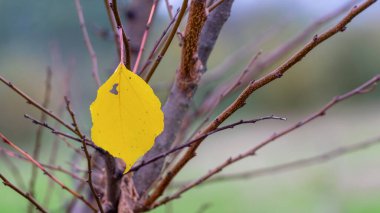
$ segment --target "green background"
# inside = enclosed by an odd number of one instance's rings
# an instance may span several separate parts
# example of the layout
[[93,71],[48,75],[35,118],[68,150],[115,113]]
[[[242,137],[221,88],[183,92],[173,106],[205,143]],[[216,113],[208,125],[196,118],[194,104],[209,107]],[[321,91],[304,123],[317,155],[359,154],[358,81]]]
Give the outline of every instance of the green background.
[[[266,121],[254,126],[249,125],[224,132],[210,137],[201,148],[196,158],[185,168],[176,181],[185,181],[197,178],[228,158],[246,150],[271,135],[295,123],[321,107],[333,97],[352,89],[380,72],[380,51],[379,4],[377,3],[348,24],[348,29],[322,44],[314,50],[281,79],[253,94],[245,107],[225,123],[272,114],[289,118],[286,122]],[[180,199],[167,206],[159,208],[154,212],[195,212],[207,205],[207,212],[380,212],[380,181],[379,160],[380,145],[368,149],[348,155],[327,163],[302,169],[245,180],[205,184],[184,194]],[[70,73],[71,78],[70,87],[72,104],[81,127],[88,135],[91,125],[88,108],[96,94],[96,86],[91,76],[91,62],[84,44],[73,1],[46,0],[34,1],[10,1],[0,0],[0,74],[28,93],[32,97],[41,102],[43,98],[46,67],[51,66],[53,73],[53,88],[50,108],[55,112],[62,101],[65,73]],[[324,117],[284,137],[260,151],[258,155],[244,160],[223,171],[228,174],[270,166],[322,153],[337,147],[359,142],[379,134],[380,118],[379,89],[370,94],[354,98],[338,105]],[[342,1],[285,1],[236,1],[229,21],[223,30],[209,62],[209,73],[227,57],[242,46],[259,39],[264,35],[273,37],[259,47],[265,55],[300,32],[315,20],[340,6]],[[0,131],[19,146],[31,153],[37,127],[22,117],[26,113],[38,118],[41,114],[5,86],[0,84]],[[102,1],[82,0],[84,14],[99,62],[101,80],[105,81],[116,65],[115,47],[112,39],[105,40],[96,35],[97,28],[109,29],[108,22]],[[151,84],[163,102],[167,94],[166,86],[173,77],[178,64],[179,52],[176,39],[153,79]],[[26,210],[27,202],[13,191],[0,185],[0,212],[22,212]],[[164,5],[161,5],[149,38],[148,51],[168,21]],[[64,203],[71,196],[55,186],[49,208],[53,212],[64,212]],[[68,169],[73,153],[64,145],[60,145],[58,163]],[[53,137],[48,131],[44,131],[41,162],[47,162]],[[28,183],[31,169],[30,165],[17,159],[11,159],[20,169],[24,181]],[[48,180],[43,174],[38,177],[38,200],[44,200]],[[237,62],[228,75],[237,75],[256,51]],[[0,172],[13,181],[8,164],[0,157]],[[200,87],[194,103],[198,105],[207,88]],[[71,187],[74,183],[67,176],[57,173],[58,177]],[[216,111],[220,112],[237,94],[223,102]],[[337,19],[328,24],[317,33],[336,23]],[[121,1],[121,8],[128,7],[128,1]],[[208,86],[214,88],[220,81]],[[85,167],[82,161],[79,166]]]

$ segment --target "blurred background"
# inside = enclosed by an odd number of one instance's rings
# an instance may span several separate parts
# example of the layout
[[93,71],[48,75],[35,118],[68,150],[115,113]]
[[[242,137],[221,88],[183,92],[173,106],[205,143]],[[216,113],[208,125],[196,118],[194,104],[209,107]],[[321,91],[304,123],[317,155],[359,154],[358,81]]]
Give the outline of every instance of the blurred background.
[[[282,78],[263,88],[251,96],[246,106],[233,116],[226,123],[273,114],[286,117],[287,121],[265,121],[254,126],[249,125],[226,131],[208,138],[200,150],[198,155],[180,174],[178,181],[191,180],[200,176],[226,159],[248,149],[277,131],[284,129],[319,109],[333,97],[351,90],[380,72],[380,28],[378,23],[380,6],[377,2],[352,21],[345,32],[337,34],[314,50]],[[380,194],[380,145],[347,155],[327,163],[257,178],[206,184],[190,191],[168,206],[159,208],[153,212],[195,212],[205,207],[207,212],[380,212],[379,198]],[[88,109],[96,94],[96,85],[91,76],[91,61],[84,43],[73,1],[44,0],[36,1],[10,1],[0,0],[0,74],[25,91],[37,101],[42,102],[47,66],[51,67],[53,74],[52,98],[49,108],[56,112],[62,103],[67,74],[70,78],[69,89],[73,107],[81,127],[89,135],[91,121]],[[250,1],[236,0],[232,9],[231,17],[223,29],[209,62],[205,79],[231,55],[248,44],[259,44],[240,57],[223,78],[199,89],[195,99],[195,106],[199,105],[206,92],[232,77],[239,74],[253,55],[262,50],[262,56],[268,55],[282,44],[293,38],[318,19],[340,7],[347,2],[338,0],[324,1],[301,0],[265,1]],[[244,160],[225,170],[225,174],[235,174],[241,171],[253,170],[320,154],[338,147],[359,142],[379,135],[380,117],[380,89],[369,94],[355,97],[334,107],[327,115],[262,149],[257,156]],[[39,118],[41,114],[2,83],[0,89],[0,132],[31,154],[34,144],[37,126],[24,118],[24,113]],[[103,1],[82,0],[82,4],[87,25],[98,59],[101,81],[105,81],[118,63],[113,39],[106,34],[110,28]],[[175,39],[167,55],[150,83],[164,103],[172,79],[179,64],[178,40]],[[8,188],[0,185],[0,212],[25,212],[27,201]],[[165,5],[162,0],[149,37],[147,51],[151,48],[169,22]],[[56,187],[50,205],[54,212],[63,212],[62,206],[69,195]],[[69,169],[72,152],[66,145],[60,145],[57,162]],[[41,162],[47,162],[53,138],[50,132],[44,130]],[[19,167],[25,182],[29,181],[31,166],[17,159],[10,159]],[[44,199],[48,179],[41,174],[38,179],[38,199]],[[0,172],[12,180],[8,162],[0,156]],[[216,114],[226,107],[239,93],[235,93],[216,109]],[[339,17],[326,24],[314,33],[319,33],[338,22]],[[67,176],[55,173],[70,186],[74,183]],[[120,11],[128,8],[129,1],[120,1]],[[286,55],[289,56],[303,46],[304,42]],[[182,1],[173,1],[174,11]],[[265,69],[274,68],[276,64]]]

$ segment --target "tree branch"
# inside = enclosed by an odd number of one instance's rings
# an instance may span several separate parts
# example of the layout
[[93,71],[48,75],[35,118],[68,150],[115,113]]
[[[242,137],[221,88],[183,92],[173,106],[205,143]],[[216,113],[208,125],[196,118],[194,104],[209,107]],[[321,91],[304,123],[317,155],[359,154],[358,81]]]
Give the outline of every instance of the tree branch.
[[2,82],[14,91],[24,99],[26,100],[27,104],[29,104],[48,115],[55,120],[61,124],[69,130],[74,133],[75,133],[75,129],[68,124],[62,119],[56,115],[50,110],[44,107],[31,98],[25,93],[21,90],[15,86],[9,81],[0,75],[0,81]]
[[[242,85],[247,85],[250,81],[258,76],[262,72],[269,67],[277,62],[292,51],[301,44],[307,41],[311,37],[314,32],[326,23],[331,21],[351,8],[357,1],[349,1],[337,9],[321,17],[315,21],[304,30],[287,42],[281,45],[267,55],[263,54],[263,56],[258,59],[254,66],[249,67],[248,71],[244,78],[240,80]],[[213,93],[206,97],[200,107],[201,111],[199,112],[203,114],[203,113],[211,111],[215,107],[214,101],[218,99],[222,100],[229,95],[223,95],[228,88],[233,82],[238,80],[239,77],[235,77],[235,78],[226,83],[222,84],[216,88],[213,89]],[[210,73],[215,73],[216,77],[223,76],[227,70],[229,66],[222,64],[222,67]],[[247,54],[245,48],[243,48],[236,53]],[[236,90],[240,87],[235,87],[231,92]],[[211,76],[211,80],[216,80],[215,77]],[[267,36],[265,39],[269,38]],[[207,81],[202,83],[207,83]],[[207,76],[204,77],[207,79]],[[224,62],[228,62],[228,60]]]
[[260,121],[267,120],[286,120],[286,118],[274,116],[272,115],[270,116],[262,117],[257,119],[247,120],[241,120],[237,122],[218,128],[204,135],[198,136],[197,138],[190,141],[182,145],[177,146],[166,152],[158,155],[146,161],[143,161],[139,164],[131,168],[128,172],[128,173],[137,171],[141,168],[169,155],[175,152],[177,152],[192,145],[200,140],[202,140],[211,135],[219,132],[225,130],[233,128],[240,125],[249,124],[254,124]]
[[103,213],[104,213],[103,207],[98,194],[94,188],[94,186],[92,181],[92,177],[91,158],[92,156],[90,155],[88,151],[86,142],[85,137],[80,130],[78,125],[76,119],[75,115],[70,106],[70,102],[68,98],[66,96],[65,98],[66,108],[69,113],[72,120],[72,124],[74,127],[77,133],[81,139],[82,143],[82,147],[86,157],[87,162],[87,166],[88,178],[87,182],[91,190],[93,196],[98,206],[100,212]]
[[149,32],[151,23],[152,23],[153,17],[157,8],[158,0],[153,0],[153,2],[145,28],[144,33],[142,37],[141,43],[137,56],[136,60],[134,64],[133,71],[135,73],[137,73],[141,58],[142,58],[142,55],[145,48],[145,46]]
[[88,52],[91,58],[92,66],[92,75],[98,87],[100,87],[101,83],[99,76],[98,69],[98,63],[96,54],[90,39],[85,22],[85,21],[82,8],[80,1],[81,0],[74,0],[75,2],[76,9],[79,20],[80,27],[82,31],[83,36]]
[[[165,128],[163,132],[156,140],[155,144],[151,150],[144,156],[143,161],[146,161],[162,153],[169,151],[179,129],[197,88],[197,85],[201,77],[204,64],[203,58],[200,58],[199,50],[199,43],[203,39],[201,33],[206,20],[206,2],[202,0],[196,0],[191,2],[188,20],[185,31],[183,42],[181,57],[181,63],[171,90],[171,92],[164,106],[163,107]],[[160,174],[165,160],[161,159],[143,168],[134,175],[134,180],[138,193],[146,192],[147,190]],[[175,30],[173,27],[172,32]]]
[[351,91],[339,96],[334,97],[333,99],[320,110],[305,119],[286,129],[278,133],[275,133],[270,137],[249,150],[234,157],[231,157],[225,161],[225,162],[211,170],[206,174],[200,178],[190,183],[171,195],[164,198],[151,206],[151,208],[155,208],[168,202],[172,200],[180,197],[180,195],[187,191],[204,182],[216,174],[220,172],[225,168],[236,162],[248,157],[255,155],[257,151],[277,139],[309,123],[317,118],[325,115],[328,110],[338,103],[345,100],[350,98],[353,96],[362,94],[370,92],[373,88],[380,80],[380,73],[370,80],[358,87]]
[[159,38],[155,43],[147,59],[142,68],[137,74],[141,76],[148,67],[152,62],[153,58],[154,57],[156,52],[160,49],[160,46],[162,46],[162,42],[164,42],[166,37],[167,40],[167,33],[171,27],[177,19],[178,13],[179,15],[180,10],[177,10],[176,14],[174,16],[171,20],[168,25],[164,30]]
[[[355,17],[374,3],[377,1],[373,0],[368,0],[359,6],[355,7],[336,25],[320,35],[316,35],[310,42],[294,55],[291,57],[283,64],[271,72],[256,81],[252,81],[232,104],[225,109],[222,113],[218,115],[216,119],[207,126],[204,130],[198,134],[201,135],[214,130],[235,112],[244,106],[246,101],[251,94],[274,80],[278,79],[294,65],[307,55],[313,49],[324,41],[336,34],[346,29],[346,25]],[[197,143],[193,144],[175,165],[165,173],[161,181],[160,181],[151,195],[145,202],[145,206],[150,206],[157,198],[161,196],[172,180],[187,163],[191,159],[193,158],[198,147],[202,143],[202,139]]]
[[[48,106],[50,101],[51,91],[52,72],[50,68],[48,66],[45,84],[45,90],[44,99],[42,105],[45,108],[49,107]],[[40,156],[40,153],[42,138],[43,129],[42,126],[38,126],[36,134],[34,150],[33,151],[33,155],[32,155],[34,159],[39,160]],[[29,184],[29,191],[32,197],[35,197],[35,186],[37,178],[37,173],[38,169],[33,164],[32,167],[32,172]],[[45,122],[47,117],[45,113],[41,113],[41,117],[40,117],[42,122]],[[32,203],[31,203],[28,208],[28,212],[33,212],[33,207]]]
[[[234,181],[238,180],[249,179],[275,174],[281,172],[286,172],[297,169],[301,169],[307,167],[317,165],[328,162],[337,158],[342,157],[348,154],[366,149],[379,144],[380,142],[380,137],[375,137],[375,138],[361,142],[352,145],[339,147],[328,152],[318,155],[311,157],[293,161],[274,166],[258,169],[252,171],[248,171],[234,174],[224,175],[218,176],[205,182],[206,184],[213,183],[217,183],[227,181]],[[191,182],[186,182],[182,183],[177,183],[174,185],[179,186],[187,185]]]
[[93,207],[91,203],[84,198],[83,196],[67,187],[67,186],[50,173],[37,161],[34,159],[28,154],[16,145],[9,140],[1,133],[0,132],[0,137],[4,143],[10,146],[16,150],[26,158],[32,163],[35,165],[46,175],[55,182],[62,187],[62,189],[66,190],[67,191],[75,197],[80,200],[84,203],[91,209],[94,211],[97,211],[95,207]]
[[[74,179],[82,181],[86,181],[75,174],[65,169],[60,166],[54,166],[50,164],[46,164],[40,163],[41,165],[47,169],[54,171],[58,171],[68,175],[72,177]],[[17,158],[25,161],[31,163],[28,159],[23,156],[8,150],[1,147],[0,148],[0,153],[3,153],[5,157],[6,156],[13,158]],[[18,168],[17,166],[16,168]]]
[[40,211],[44,213],[47,213],[47,209],[46,211],[31,195],[31,194],[24,192],[14,185],[9,181],[1,174],[0,175],[0,180],[1,178],[4,185],[9,187],[22,196],[26,199]]
[[188,0],[183,0],[181,8],[177,19],[165,43],[163,48],[160,52],[151,68],[148,72],[146,79],[145,77],[146,82],[149,82],[151,78],[156,70],[162,59],[166,53],[175,35],[184,16],[185,15],[188,4]]
[[109,4],[110,7],[113,12],[114,17],[116,22],[117,28],[121,28],[122,30],[123,42],[124,48],[123,55],[120,57],[126,60],[122,62],[125,64],[126,68],[131,69],[131,64],[130,51],[129,40],[126,35],[120,17],[118,10],[117,0],[112,0],[112,3]]

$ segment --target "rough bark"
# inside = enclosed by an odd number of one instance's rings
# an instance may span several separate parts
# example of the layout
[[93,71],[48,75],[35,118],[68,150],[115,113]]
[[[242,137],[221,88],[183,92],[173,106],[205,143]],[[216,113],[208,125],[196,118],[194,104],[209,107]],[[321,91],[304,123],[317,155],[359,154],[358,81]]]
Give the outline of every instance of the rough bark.
[[[196,0],[191,3],[189,18],[184,37],[184,42],[182,50],[181,66],[177,73],[176,80],[171,89],[168,99],[163,107],[163,111],[165,115],[165,128],[162,134],[156,140],[154,147],[144,156],[143,160],[147,160],[159,154],[169,150],[176,137],[196,90],[201,76],[206,70],[205,66],[223,26],[229,16],[233,0],[227,0],[216,9],[209,14],[205,23],[203,23],[206,15],[205,5],[205,1]],[[145,193],[159,176],[165,160],[159,160],[142,168],[134,176],[134,181],[139,194]],[[200,4],[199,7],[203,7],[203,11],[194,9],[194,4]]]
[[130,44],[131,62],[132,66],[134,64],[139,50],[140,45],[144,32],[146,28],[146,24],[148,20],[150,12],[153,2],[153,0],[132,0],[124,10],[124,15],[126,20],[125,29],[127,35],[130,40]]

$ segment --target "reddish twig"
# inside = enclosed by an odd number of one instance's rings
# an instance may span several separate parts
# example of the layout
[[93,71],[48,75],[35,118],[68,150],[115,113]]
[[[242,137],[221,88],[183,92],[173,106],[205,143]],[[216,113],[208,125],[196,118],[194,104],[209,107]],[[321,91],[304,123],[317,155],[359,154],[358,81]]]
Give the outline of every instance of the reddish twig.
[[47,213],[47,209],[46,211],[31,195],[31,194],[24,192],[14,185],[9,181],[1,174],[0,175],[0,180],[1,178],[4,185],[9,187],[22,196],[26,199],[34,206],[40,211],[44,213]]
[[[46,164],[40,163],[41,165],[47,169],[54,171],[58,171],[68,175],[72,177],[74,179],[81,180],[79,181],[84,181],[84,180],[75,174],[65,169],[60,166],[54,166],[50,164]],[[23,160],[27,162],[31,163],[28,159],[23,156],[6,149],[0,147],[0,153],[3,153],[5,157],[18,158],[18,159]]]
[[[242,80],[241,85],[245,85],[258,76],[262,72],[271,65],[275,64],[286,55],[293,51],[299,45],[304,42],[319,28],[324,24],[332,20],[348,10],[354,5],[355,1],[350,1],[345,4],[337,9],[323,16],[315,21],[304,30],[293,38],[287,42],[281,45],[267,55],[263,55],[255,64],[256,65],[250,67],[248,73]],[[218,88],[213,88],[213,93],[209,95],[200,108],[202,112],[209,112],[214,105],[214,101],[220,98],[224,92],[227,86],[225,84],[221,84]],[[223,64],[215,70],[214,75],[218,78],[223,75],[226,70],[232,62],[236,62],[235,56],[231,58],[227,58]],[[241,54],[247,54],[244,47],[236,53],[237,56]],[[210,80],[206,81],[206,83],[210,81],[217,80],[212,75]],[[265,41],[269,37],[269,36],[265,37]],[[233,79],[230,84],[235,80]],[[232,59],[230,63],[229,61]],[[237,86],[234,90],[236,90]]]
[[95,80],[98,87],[100,87],[101,83],[98,72],[98,64],[97,57],[90,39],[85,22],[85,21],[82,8],[80,1],[81,0],[74,0],[75,2],[76,9],[79,20],[80,27],[82,31],[83,37],[88,51],[91,58],[92,64],[92,73],[93,77]]
[[[52,133],[58,136],[61,136],[72,140],[77,142],[82,143],[82,139],[76,137],[60,131],[55,129],[49,125],[45,122],[44,123],[35,119],[30,116],[26,114],[25,113],[24,117],[32,121],[34,124],[42,126],[50,130],[51,130]],[[91,140],[85,139],[86,143],[86,145],[91,147],[99,151],[101,151],[101,149],[99,147],[95,146]]]
[[[74,146],[70,144],[64,139],[67,139],[60,136],[58,137],[54,137],[54,141],[53,139],[52,144],[49,154],[48,166],[49,165],[55,165],[58,157],[59,145],[60,145],[59,140],[60,138],[69,147],[73,149],[74,151],[78,151],[77,150]],[[52,197],[51,195],[55,187],[55,185],[53,181],[49,180],[48,187],[47,187],[45,192],[45,196],[43,200],[43,205],[48,207],[51,199]],[[66,72],[65,73],[63,90],[65,95],[69,95],[69,87],[70,79],[71,75]],[[65,108],[64,101],[62,100],[58,108],[58,116],[62,118],[63,114]],[[55,121],[55,125],[54,128],[56,129],[60,129],[59,123]]]
[[181,196],[180,195],[194,187],[204,182],[216,174],[220,172],[225,168],[236,162],[248,157],[255,155],[257,151],[277,139],[309,123],[317,118],[325,115],[328,110],[338,103],[352,97],[352,96],[359,95],[365,93],[370,92],[373,88],[380,80],[380,74],[351,91],[339,96],[334,97],[331,101],[318,111],[305,119],[286,129],[278,133],[275,133],[270,137],[247,151],[236,156],[228,158],[225,162],[211,170],[206,174],[200,178],[190,183],[171,195],[152,205],[151,208],[155,208],[168,202]]
[[159,38],[155,43],[155,44],[150,53],[145,63],[142,68],[139,72],[139,73],[137,74],[142,75],[147,68],[152,62],[153,58],[158,50],[160,49],[160,45],[162,45],[162,42],[167,40],[165,40],[168,31],[170,28],[174,23],[178,15],[180,10],[177,10],[176,15],[175,13],[173,20],[172,18],[168,25],[164,30]]
[[70,106],[70,102],[68,98],[66,96],[65,98],[66,108],[69,113],[72,120],[72,124],[74,127],[77,133],[80,137],[82,142],[82,147],[86,157],[87,161],[87,165],[88,179],[87,181],[93,195],[98,206],[100,212],[103,213],[104,213],[103,207],[97,192],[95,191],[92,180],[92,175],[91,160],[91,156],[88,151],[87,146],[86,139],[85,135],[82,134],[77,123],[75,115],[73,111]]
[[149,32],[150,26],[152,22],[155,11],[156,11],[158,0],[154,0],[152,5],[148,20],[146,26],[146,28],[144,32],[140,47],[135,64],[133,68],[133,72],[136,73],[138,73],[137,72],[139,65],[145,46]]
[[156,156],[144,162],[145,161],[142,162],[138,165],[131,168],[128,172],[128,173],[137,171],[141,168],[156,161],[169,155],[173,153],[181,150],[185,148],[189,147],[200,140],[202,140],[211,135],[224,130],[233,128],[240,125],[249,124],[254,124],[260,121],[267,120],[286,120],[286,118],[274,116],[275,115],[271,115],[271,116],[262,117],[257,119],[247,120],[241,120],[237,122],[218,128],[213,131],[209,132],[206,134],[199,136],[195,139],[192,140],[182,145],[180,145],[166,152]]
[[129,41],[126,35],[121,22],[120,16],[118,11],[117,0],[112,0],[112,3],[109,4],[110,7],[113,12],[114,18],[115,18],[116,26],[119,30],[121,27],[122,31],[123,42],[119,42],[121,43],[118,45],[123,45],[122,53],[120,57],[121,58],[125,59],[124,60],[123,62],[126,67],[126,68],[131,69],[130,50]]
[[218,0],[218,1],[214,3],[210,6],[207,8],[210,12],[217,8],[218,6],[224,2],[224,0]]
[[166,10],[167,8],[168,14],[170,19],[173,19],[173,12],[172,11],[173,7],[170,3],[169,0],[165,0]]
[[118,37],[119,37],[118,34],[116,25],[115,20],[111,13],[112,13],[111,11],[110,4],[109,0],[104,0],[104,4],[106,9],[107,15],[108,18],[111,26],[115,43],[116,50],[119,57],[120,59],[120,53]]
[[[225,109],[222,113],[218,115],[216,119],[211,123],[202,131],[198,134],[201,135],[214,130],[223,122],[239,109],[245,105],[246,101],[251,94],[269,83],[279,78],[292,67],[308,54],[312,50],[320,44],[337,33],[345,30],[348,23],[355,17],[374,3],[377,2],[374,0],[367,0],[362,4],[353,8],[340,22],[322,34],[314,36],[314,38],[300,50],[291,57],[283,64],[271,72],[256,81],[250,83],[232,104]],[[163,175],[162,179],[149,197],[144,201],[144,206],[151,206],[155,200],[162,195],[165,190],[172,180],[187,163],[191,159],[195,156],[195,152],[202,141],[201,139],[198,143],[193,144],[175,165]]]
[[[45,108],[49,107],[48,106],[50,101],[51,91],[52,72],[49,66],[47,69],[47,75],[46,79],[45,92],[44,99],[42,105]],[[35,140],[35,144],[32,157],[38,161],[40,157],[40,153],[42,136],[43,130],[42,126],[38,126]],[[32,197],[35,197],[35,186],[37,179],[37,173],[38,169],[36,166],[32,165],[32,172],[29,184],[29,191]],[[41,113],[40,121],[45,122],[47,117],[45,113]],[[28,212],[33,212],[33,206],[31,203],[28,208]]]
[[[278,165],[265,168],[257,169],[256,170],[239,173],[220,176],[213,178],[205,183],[215,183],[225,181],[233,181],[237,180],[250,179],[263,176],[270,175],[281,172],[286,172],[291,170],[303,168],[324,163],[354,152],[369,148],[380,143],[380,136],[372,139],[357,143],[352,145],[339,147],[328,152],[318,155],[311,157],[298,160]],[[185,184],[175,184],[178,186],[181,186]]]
[[44,107],[31,98],[24,92],[15,86],[9,81],[0,75],[0,81],[2,82],[10,88],[27,101],[27,103],[33,106],[39,110],[43,112],[48,115],[55,120],[61,124],[69,130],[74,133],[75,133],[75,129],[68,124],[62,119],[56,115],[50,110]]
[[62,189],[66,190],[67,191],[75,197],[80,200],[84,203],[91,209],[96,212],[96,208],[80,194],[72,190],[54,176],[45,169],[39,162],[34,159],[27,153],[9,140],[1,133],[0,132],[0,137],[4,143],[10,146],[16,150],[26,158],[32,163],[35,165],[46,175],[55,182],[62,187]]
[[146,78],[146,82],[149,82],[152,76],[160,63],[162,58],[163,58],[167,51],[174,37],[183,18],[187,8],[188,4],[188,0],[183,0],[180,12],[179,13],[178,17],[167,39],[163,48],[160,52],[151,68],[148,73]]
[[251,60],[241,74],[233,81],[228,84],[223,85],[223,92],[214,98],[213,96],[206,98],[206,100],[203,106],[201,106],[197,112],[197,113],[204,114],[202,113],[207,112],[210,114],[206,117],[209,117],[212,113],[216,106],[218,106],[220,102],[242,84],[243,79],[247,76],[248,73],[251,69],[256,64],[258,59],[262,52],[260,50]]

